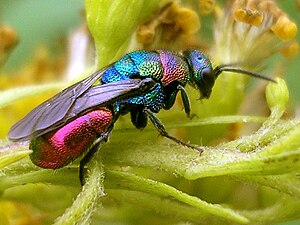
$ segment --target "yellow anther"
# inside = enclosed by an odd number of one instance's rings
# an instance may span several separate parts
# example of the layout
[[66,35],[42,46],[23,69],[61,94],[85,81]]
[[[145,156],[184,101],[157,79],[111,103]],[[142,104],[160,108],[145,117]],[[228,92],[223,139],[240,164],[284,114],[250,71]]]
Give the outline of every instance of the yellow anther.
[[247,13],[244,9],[240,8],[239,8],[235,10],[234,15],[234,16],[236,20],[241,22],[245,22],[247,18]]
[[200,22],[198,16],[194,11],[187,8],[181,8],[178,13],[178,15],[176,19],[176,24],[182,29],[184,33],[191,33],[189,34],[195,33],[199,30],[200,26]]
[[169,42],[172,41],[174,42],[177,38],[182,37],[182,35],[193,35],[199,30],[200,26],[200,22],[197,14],[193,10],[183,7],[176,3],[171,3],[166,6],[152,19],[140,25],[136,33],[137,40],[138,42],[148,46],[160,40]]
[[250,24],[254,26],[258,26],[262,24],[264,18],[262,14],[259,14],[253,17],[252,18],[249,22]]
[[254,26],[258,26],[262,23],[263,19],[264,18],[262,14],[256,10],[250,10],[252,11],[247,11],[248,13],[247,23]]
[[205,15],[206,15],[210,14],[215,11],[216,6],[216,2],[213,0],[199,0],[199,10],[200,14]]
[[299,50],[299,44],[297,42],[293,42],[283,47],[280,51],[283,56],[288,57],[292,57],[298,54]]
[[236,20],[242,22],[244,22],[250,25],[257,26],[258,26],[263,22],[263,18],[264,18],[262,14],[256,10],[254,8],[254,10],[238,8],[238,9],[235,10],[234,15]]
[[281,39],[285,41],[286,41],[290,40],[294,38],[297,32],[297,25],[289,20],[286,16],[281,16],[271,28],[271,29],[274,33],[277,36]]

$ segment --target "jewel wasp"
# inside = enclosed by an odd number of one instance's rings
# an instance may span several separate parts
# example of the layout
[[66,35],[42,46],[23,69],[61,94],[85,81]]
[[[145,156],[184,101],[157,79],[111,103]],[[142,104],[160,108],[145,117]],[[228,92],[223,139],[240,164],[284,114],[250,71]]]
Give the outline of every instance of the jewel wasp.
[[33,163],[43,168],[57,169],[66,165],[84,153],[86,153],[81,161],[79,170],[81,180],[84,166],[93,155],[96,149],[91,148],[96,139],[98,144],[107,140],[112,130],[114,123],[120,115],[130,113],[131,121],[136,128],[141,129],[146,127],[148,117],[160,134],[182,145],[202,151],[202,147],[198,147],[184,142],[168,134],[164,126],[155,114],[162,109],[169,110],[174,104],[176,95],[180,92],[185,112],[190,118],[190,103],[188,95],[184,88],[188,84],[200,91],[200,98],[209,98],[216,79],[222,72],[227,71],[244,74],[275,82],[270,78],[235,67],[235,64],[224,64],[213,68],[211,62],[205,54],[198,50],[189,50],[178,53],[165,50],[147,51],[133,51],[125,55],[119,60],[64,90],[35,108],[11,128],[8,134],[9,139],[13,141],[30,141],[30,149],[34,150],[30,156]]

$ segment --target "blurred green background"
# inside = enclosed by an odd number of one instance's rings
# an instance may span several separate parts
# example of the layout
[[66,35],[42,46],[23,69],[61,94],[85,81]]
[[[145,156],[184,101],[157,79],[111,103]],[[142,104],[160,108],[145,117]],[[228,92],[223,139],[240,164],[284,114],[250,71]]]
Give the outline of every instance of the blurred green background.
[[44,45],[49,47],[49,49],[53,51],[53,54],[60,50],[60,42],[67,38],[68,34],[74,30],[82,21],[84,17],[84,0],[74,0],[70,1],[66,0],[39,1],[35,0],[26,0],[22,1],[14,0],[10,1],[0,0],[0,15],[1,23],[12,26],[18,33],[20,41],[18,45],[9,58],[5,66],[5,70],[11,70],[19,67],[30,61],[30,59],[37,47]]

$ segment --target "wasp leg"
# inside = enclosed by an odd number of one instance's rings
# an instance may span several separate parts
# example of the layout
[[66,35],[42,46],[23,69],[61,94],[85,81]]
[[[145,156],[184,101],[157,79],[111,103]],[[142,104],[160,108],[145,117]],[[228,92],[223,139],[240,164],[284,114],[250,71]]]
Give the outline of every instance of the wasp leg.
[[183,104],[185,113],[186,113],[187,117],[191,119],[197,115],[194,114],[190,115],[191,109],[190,104],[190,100],[188,95],[186,91],[183,86],[179,84],[176,88],[175,91],[172,92],[167,99],[163,108],[168,110],[169,109],[174,105],[178,91],[180,91]]
[[204,148],[200,146],[196,146],[185,142],[179,139],[168,134],[164,126],[160,120],[148,109],[144,109],[144,111],[148,116],[153,124],[160,134],[161,135],[164,137],[166,137],[176,142],[177,143],[187,147],[190,148],[194,149],[200,152],[201,153],[203,152]]
[[173,90],[167,98],[166,96],[166,100],[163,104],[163,108],[166,110],[168,110],[174,105],[178,91],[176,88],[174,91]]
[[190,114],[191,109],[190,105],[190,101],[188,95],[185,90],[183,86],[182,85],[178,85],[177,88],[179,91],[180,89],[182,101],[184,106],[185,113],[186,113],[188,117],[189,119],[191,115]]
[[188,95],[185,90],[183,86],[179,84],[179,85],[176,86],[176,89],[173,89],[173,90],[169,95],[164,103],[164,104],[163,108],[167,110],[171,108],[174,105],[178,91],[182,92],[181,93],[181,97],[182,99],[185,112],[186,113],[188,118],[190,118],[190,110],[191,112],[190,101]]
[[114,126],[110,126],[106,132],[96,139],[88,150],[85,156],[84,156],[80,162],[79,169],[79,176],[80,182],[82,186],[85,184],[85,180],[84,175],[85,171],[84,170],[86,165],[93,157],[97,151],[100,147],[100,146],[103,142],[107,142],[108,139],[112,131],[113,127]]
[[142,129],[146,127],[147,123],[147,116],[144,112],[142,107],[144,106],[139,107],[139,105],[137,109],[135,109],[131,110],[130,113],[131,117],[131,121],[137,129]]
[[190,114],[191,110],[190,104],[190,100],[187,93],[186,92],[183,86],[182,85],[178,85],[177,88],[181,93],[181,97],[183,102],[185,113],[186,113],[188,118],[193,119],[194,117],[198,117],[197,115],[193,113],[194,114]]

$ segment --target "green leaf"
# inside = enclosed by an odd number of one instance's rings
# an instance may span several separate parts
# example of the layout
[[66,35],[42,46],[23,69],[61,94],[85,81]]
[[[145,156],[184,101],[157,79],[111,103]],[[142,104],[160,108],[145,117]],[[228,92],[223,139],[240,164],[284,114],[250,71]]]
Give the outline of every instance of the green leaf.
[[27,157],[32,151],[28,149],[28,145],[23,143],[18,143],[14,144],[7,144],[6,146],[0,147],[0,169],[4,168],[9,165],[22,159],[23,158]]

